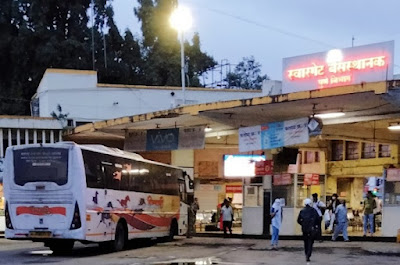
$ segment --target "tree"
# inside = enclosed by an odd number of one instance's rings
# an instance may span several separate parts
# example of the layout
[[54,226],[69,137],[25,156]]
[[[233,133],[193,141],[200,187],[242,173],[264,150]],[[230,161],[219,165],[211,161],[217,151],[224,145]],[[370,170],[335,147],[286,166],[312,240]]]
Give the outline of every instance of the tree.
[[259,90],[262,86],[262,82],[265,80],[269,80],[269,77],[266,75],[261,75],[261,64],[255,61],[254,57],[253,56],[249,57],[244,57],[242,61],[236,66],[234,72],[227,74],[226,80],[228,84],[228,87],[232,88],[255,89]]
[[[169,26],[169,19],[173,10],[177,5],[177,0],[138,0],[139,6],[133,10],[141,23],[143,38],[142,47],[144,63],[143,68],[143,73],[145,84],[150,85],[170,85],[181,86],[180,70],[181,66],[180,59],[180,44],[177,37],[177,32]],[[201,86],[197,75],[212,67],[217,64],[213,58],[200,50],[200,39],[198,34],[195,34],[192,41],[194,43],[185,42],[185,58],[188,65],[188,70],[189,84],[192,86]]]
[[[172,10],[177,4],[177,0],[138,0],[140,6],[134,10],[138,18],[142,23],[143,41],[136,39],[130,31],[126,30],[122,37],[113,19],[114,14],[111,4],[112,0],[94,0],[94,25],[89,24],[91,0],[50,1],[46,0],[1,0],[0,5],[0,31],[3,35],[0,39],[0,67],[2,71],[0,78],[0,114],[23,115],[29,114],[30,100],[34,94],[46,69],[50,68],[93,69],[92,54],[92,32],[93,30],[95,66],[100,82],[109,83],[160,85],[180,85],[180,46],[177,38],[177,34],[169,25],[168,21]],[[189,85],[200,86],[197,76],[208,68],[216,64],[214,59],[200,50],[200,37],[196,33],[193,37],[192,43],[185,42],[185,52],[189,70],[187,74]]]
[[[0,27],[2,34],[0,45],[0,58],[2,69],[6,69],[5,74],[0,77],[0,94],[7,99],[1,103],[0,113],[9,114],[29,114],[29,100],[36,91],[45,69],[53,67],[83,69],[88,69],[90,65],[90,52],[88,39],[89,33],[87,26],[88,19],[86,12],[91,0],[57,1],[35,0],[6,0],[0,2]],[[24,104],[15,104],[15,102],[24,102]]]

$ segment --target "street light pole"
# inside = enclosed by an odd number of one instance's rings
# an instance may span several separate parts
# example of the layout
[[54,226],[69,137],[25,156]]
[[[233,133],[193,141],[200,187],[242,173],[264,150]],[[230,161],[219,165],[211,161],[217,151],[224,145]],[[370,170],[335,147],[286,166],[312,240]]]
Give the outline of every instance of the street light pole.
[[181,81],[183,97],[183,105],[187,104],[186,103],[185,84],[185,66],[184,49],[184,45],[183,30],[180,30],[179,35],[180,33],[180,37],[181,55]]
[[186,104],[185,73],[185,67],[184,44],[184,32],[190,28],[192,23],[192,19],[189,8],[183,7],[181,6],[176,9],[175,9],[171,15],[170,20],[171,26],[177,30],[181,48],[181,77],[182,91],[182,95],[183,105]]

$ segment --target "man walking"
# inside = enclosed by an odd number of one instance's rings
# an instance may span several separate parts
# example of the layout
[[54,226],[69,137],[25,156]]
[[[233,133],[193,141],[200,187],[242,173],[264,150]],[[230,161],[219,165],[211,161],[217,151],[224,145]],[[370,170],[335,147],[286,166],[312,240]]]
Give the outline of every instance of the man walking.
[[316,193],[312,194],[313,200],[313,208],[316,210],[319,217],[318,229],[318,233],[317,237],[319,240],[319,242],[322,242],[322,228],[321,230],[322,217],[325,211],[326,207],[325,203],[324,203],[318,199],[318,195],[319,194]]
[[368,230],[368,225],[369,227],[370,235],[373,236],[374,232],[374,223],[373,218],[374,220],[374,216],[373,212],[376,207],[376,202],[371,191],[368,191],[366,197],[365,201],[364,199],[364,204],[363,208],[364,212],[364,222],[363,226],[364,230],[364,238],[367,234]]
[[334,233],[332,237],[332,241],[336,241],[337,238],[340,232],[341,234],[342,232],[345,243],[350,241],[348,237],[347,230],[348,225],[347,210],[345,203],[346,202],[342,199],[338,201],[340,203],[337,207],[335,213],[337,224],[335,227]]
[[321,224],[319,216],[316,210],[312,207],[313,203],[310,198],[304,199],[304,205],[305,207],[301,210],[297,219],[297,222],[301,225],[302,229],[303,236],[304,246],[306,261],[309,262],[312,254],[312,250],[315,237],[318,232],[318,225]]
[[233,210],[228,200],[226,199],[224,200],[224,204],[221,208],[221,213],[223,222],[223,226],[224,236],[226,236],[227,232],[226,230],[229,229],[230,234],[232,234],[232,222]]

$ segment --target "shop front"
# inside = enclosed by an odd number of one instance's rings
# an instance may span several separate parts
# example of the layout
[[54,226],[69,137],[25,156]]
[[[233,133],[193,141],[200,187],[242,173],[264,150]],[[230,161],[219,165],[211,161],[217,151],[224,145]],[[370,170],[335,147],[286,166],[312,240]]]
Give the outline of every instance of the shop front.
[[220,211],[221,205],[225,199],[229,200],[233,210],[233,233],[242,234],[242,224],[243,212],[245,207],[261,207],[263,194],[262,185],[262,179],[258,178],[260,183],[251,183],[255,181],[255,161],[261,160],[265,160],[265,156],[261,155],[261,151],[253,154],[240,154],[237,148],[227,148],[215,149],[211,148],[202,150],[194,150],[194,166],[195,192],[194,196],[199,199],[200,209],[197,213],[196,220],[196,230],[199,232],[221,232],[222,226],[220,215]]

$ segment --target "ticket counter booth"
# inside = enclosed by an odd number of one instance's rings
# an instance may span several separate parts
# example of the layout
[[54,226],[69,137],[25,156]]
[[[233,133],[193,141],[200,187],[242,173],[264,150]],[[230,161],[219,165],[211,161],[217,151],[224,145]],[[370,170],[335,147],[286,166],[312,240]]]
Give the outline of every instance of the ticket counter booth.
[[304,206],[303,203],[304,199],[311,198],[313,193],[317,193],[319,195],[319,199],[325,203],[325,185],[326,179],[325,175],[313,174],[293,174],[286,173],[282,174],[277,174],[273,176],[272,195],[272,202],[277,198],[281,198],[281,202],[284,202],[283,207],[283,216],[282,227],[280,231],[281,235],[301,235],[301,228],[297,223],[297,218],[300,211]]

